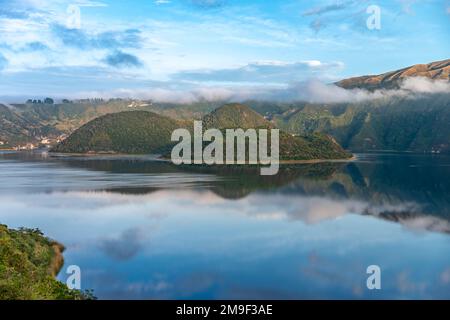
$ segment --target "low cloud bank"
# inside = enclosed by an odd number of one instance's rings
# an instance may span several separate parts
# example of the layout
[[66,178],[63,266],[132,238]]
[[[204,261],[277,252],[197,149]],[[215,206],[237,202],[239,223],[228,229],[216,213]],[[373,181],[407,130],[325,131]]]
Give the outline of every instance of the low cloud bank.
[[174,89],[168,88],[132,89],[120,89],[108,92],[90,92],[78,93],[79,97],[92,97],[112,98],[116,97],[149,100],[166,103],[192,103],[200,101],[233,101],[258,100],[288,102],[293,101],[304,101],[312,103],[350,103],[395,97],[409,98],[413,99],[427,94],[450,93],[450,82],[443,80],[435,80],[419,77],[405,79],[400,85],[399,89],[385,89],[370,91],[363,89],[345,89],[332,84],[326,84],[317,80],[312,80],[283,86],[246,85],[232,86],[196,86],[186,89],[178,88]]
[[300,100],[317,103],[330,103],[359,102],[394,97],[415,98],[423,94],[450,93],[450,82],[442,80],[436,80],[420,77],[406,78],[400,85],[399,89],[383,89],[372,91],[361,89],[347,89],[331,84],[325,84],[319,81],[310,81],[292,86],[286,93],[282,93],[279,98],[283,99],[283,94],[285,94],[285,98],[295,100]]

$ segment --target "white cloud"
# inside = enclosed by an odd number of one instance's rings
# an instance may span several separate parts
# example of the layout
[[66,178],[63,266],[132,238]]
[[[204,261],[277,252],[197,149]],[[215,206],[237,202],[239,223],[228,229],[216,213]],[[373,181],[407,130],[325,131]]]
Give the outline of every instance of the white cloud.
[[184,71],[177,73],[171,77],[178,80],[214,82],[255,83],[262,83],[266,84],[273,83],[278,83],[285,84],[291,82],[303,80],[313,77],[327,80],[331,78],[336,78],[337,72],[342,70],[344,65],[342,62],[332,62],[326,63],[316,60],[311,60],[295,62],[273,61],[261,61],[248,64],[240,67],[234,68],[210,70]]
[[364,89],[345,89],[332,84],[326,84],[316,80],[312,80],[293,85],[285,91],[279,91],[277,95],[280,100],[302,100],[317,103],[331,103],[354,102],[360,102],[370,100],[394,97],[404,97],[413,98],[417,97],[421,94],[444,93],[450,93],[450,82],[443,80],[434,80],[420,77],[406,78],[400,85],[400,89],[382,89],[373,91],[369,91]]
[[441,273],[441,282],[445,285],[449,285],[450,283],[450,267],[446,269]]
[[407,271],[403,271],[398,274],[396,281],[397,289],[403,294],[409,295],[418,294],[423,294],[426,292],[427,286],[430,285],[426,282],[422,282],[414,281],[410,279],[410,275]]
[[81,7],[105,7],[109,6],[105,3],[100,1],[82,0],[78,0],[72,3]]
[[109,98],[119,97],[123,98],[148,99],[157,102],[180,103],[191,103],[201,101],[224,101],[243,102],[247,100],[280,101],[284,102],[295,101],[306,101],[312,103],[354,103],[384,98],[399,97],[414,99],[424,94],[441,93],[450,93],[450,83],[444,81],[419,78],[414,78],[403,83],[399,89],[370,91],[362,89],[345,89],[332,84],[326,84],[317,80],[312,80],[290,85],[264,85],[252,84],[244,85],[240,84],[210,85],[199,84],[195,85],[189,85],[182,83],[173,83],[157,82],[153,83],[152,87],[135,89],[125,88],[106,91],[85,91],[72,94],[71,98],[92,98],[96,97]]
[[427,78],[423,77],[414,77],[405,79],[401,87],[402,89],[407,90],[414,92],[421,93],[450,93],[450,82],[442,80],[431,80]]
[[[148,20],[140,21],[99,16],[94,19],[85,13],[90,9],[82,9],[82,30],[67,33],[64,39],[64,30],[55,30],[55,26],[64,26],[67,16],[65,0],[31,0],[9,1],[0,0],[3,12],[12,13],[0,16],[0,51],[7,63],[0,72],[17,73],[26,71],[30,73],[43,72],[51,68],[60,68],[66,75],[73,71],[73,79],[80,76],[74,68],[92,68],[92,77],[96,77],[98,68],[112,68],[104,63],[114,50],[123,51],[142,62],[142,66],[131,71],[126,68],[114,70],[116,78],[129,82],[118,87],[107,75],[102,83],[93,83],[93,91],[104,90],[103,95],[122,94],[136,95],[174,101],[193,101],[197,99],[241,99],[305,100],[319,102],[359,101],[378,98],[393,94],[406,94],[410,92],[447,92],[447,85],[435,83],[430,85],[425,82],[406,82],[402,91],[392,92],[369,92],[362,90],[347,90],[322,83],[334,81],[343,69],[342,62],[313,60],[309,57],[321,56],[317,49],[347,50],[350,43],[334,37],[319,38],[312,36],[309,27],[290,23],[281,19],[270,19],[256,13],[253,8],[229,5],[218,14],[210,14],[219,10],[193,10],[181,13],[173,12],[174,16],[169,19],[164,19],[150,12]],[[173,80],[175,90],[168,90],[168,84],[146,90],[133,88],[137,87],[136,81],[129,81],[131,75],[140,80],[139,88],[152,81]],[[75,0],[71,3],[84,7],[105,6],[104,1],[84,0]],[[118,42],[128,29],[136,31],[135,40]],[[14,15],[11,3],[25,10],[26,14],[19,17]],[[56,92],[45,92],[42,82],[38,81],[33,89],[44,94],[56,94]],[[74,92],[86,91],[82,86],[67,85],[65,89]],[[388,38],[370,39],[374,46]],[[210,5],[225,1],[197,1]],[[324,11],[335,9],[327,6],[319,10],[323,16]],[[38,44],[39,50],[31,50],[30,44]],[[352,49],[364,41],[354,41]],[[18,91],[3,85],[5,91]],[[170,0],[157,0],[161,4]],[[31,86],[30,78],[26,77],[27,83]],[[269,59],[287,59],[282,61]],[[353,1],[345,1],[350,5]],[[105,34],[110,37],[101,38]]]
[[204,87],[200,86],[192,89],[171,89],[164,87],[156,87],[145,89],[127,89],[125,88],[107,91],[96,91],[80,92],[73,94],[71,98],[93,98],[98,97],[107,99],[119,97],[122,98],[130,98],[148,100],[152,100],[156,102],[169,103],[177,103],[188,104],[204,100],[209,101],[242,101],[253,98],[257,96],[258,88],[246,88]]
[[417,231],[422,231],[426,230],[430,231],[446,233],[450,233],[450,223],[447,221],[436,217],[426,216],[425,215],[420,217],[405,219],[399,219],[399,222],[409,229]]

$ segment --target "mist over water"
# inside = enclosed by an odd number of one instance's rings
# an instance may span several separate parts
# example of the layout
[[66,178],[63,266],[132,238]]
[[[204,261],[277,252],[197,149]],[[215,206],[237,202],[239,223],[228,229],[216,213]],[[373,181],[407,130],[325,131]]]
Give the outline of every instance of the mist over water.
[[[282,166],[277,176],[260,176],[258,167],[175,166],[151,157],[57,157],[39,154],[0,152],[0,222],[14,228],[22,227],[39,228],[47,235],[66,245],[65,266],[59,275],[61,282],[66,280],[65,268],[70,265],[79,265],[82,272],[82,289],[93,289],[98,298],[135,299],[273,299],[324,298],[415,299],[450,298],[450,158],[445,156],[382,154],[360,154],[355,162]],[[369,291],[366,286],[366,268],[373,264],[380,265],[382,273],[382,290]]]

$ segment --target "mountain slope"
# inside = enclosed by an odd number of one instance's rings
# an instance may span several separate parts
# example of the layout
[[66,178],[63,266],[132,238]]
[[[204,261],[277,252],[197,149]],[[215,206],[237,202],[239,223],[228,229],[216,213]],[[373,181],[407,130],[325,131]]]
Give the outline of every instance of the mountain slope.
[[0,141],[6,141],[11,142],[10,146],[15,146],[28,143],[35,143],[41,141],[40,137],[44,136],[55,139],[62,134],[70,134],[83,125],[96,118],[109,114],[130,111],[148,111],[157,113],[175,119],[183,120],[192,119],[199,119],[206,114],[222,104],[219,102],[196,102],[188,105],[184,104],[154,103],[150,101],[133,100],[125,99],[111,99],[107,101],[100,99],[82,99],[84,100],[69,101],[53,104],[36,103],[14,104],[10,108],[0,104]]
[[398,70],[378,75],[373,75],[357,77],[342,80],[336,83],[339,86],[348,89],[360,88],[369,90],[384,89],[391,89],[398,88],[403,80],[410,77],[425,77],[431,79],[450,80],[450,59],[439,61],[426,64],[419,64]]
[[336,104],[299,104],[291,106],[289,110],[275,115],[274,120],[278,126],[288,132],[303,135],[318,132],[332,135],[345,148],[357,152],[376,150],[383,150],[417,152],[428,152],[450,153],[450,94],[425,95],[412,99],[405,97],[393,97],[358,103]]
[[37,122],[29,119],[23,118],[12,109],[0,104],[0,141],[7,142],[12,145],[25,140],[30,139],[30,143],[32,140],[30,137],[41,134],[46,131],[46,127],[41,125]]
[[[348,103],[314,104],[301,102],[275,105],[271,116],[276,125],[290,133],[302,135],[320,132],[331,135],[345,148],[357,152],[376,150],[429,153],[450,153],[450,91],[439,93],[425,93],[408,96],[404,95],[382,97],[355,103]],[[416,77],[424,77],[437,80],[449,81],[450,59],[426,64],[417,65],[375,76],[366,76],[342,80],[336,84],[347,89],[360,88],[371,90],[398,88],[405,79]],[[267,105],[257,104],[260,109],[267,110]]]
[[68,138],[52,150],[53,152],[74,153],[103,152],[109,152],[137,154],[150,153],[159,153],[166,152],[168,147],[172,144],[170,140],[172,131],[179,128],[183,125],[177,121],[151,112],[143,111],[129,111],[118,113],[110,114],[97,118],[78,129]]

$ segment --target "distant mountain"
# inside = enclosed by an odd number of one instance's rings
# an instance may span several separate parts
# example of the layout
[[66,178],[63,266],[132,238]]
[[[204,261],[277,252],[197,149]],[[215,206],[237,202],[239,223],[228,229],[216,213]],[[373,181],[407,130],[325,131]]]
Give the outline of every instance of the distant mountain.
[[331,135],[345,148],[357,152],[361,152],[375,150],[429,153],[450,153],[450,94],[425,95],[412,99],[405,97],[392,97],[358,103],[324,104],[317,104],[299,103],[295,105],[289,105],[285,110],[273,115],[274,120],[278,126],[288,132],[303,135],[317,132]]
[[[161,153],[166,154],[174,144],[170,140],[173,130],[182,127],[193,128],[192,122],[176,120],[150,112],[142,111],[130,111],[102,116],[88,123],[77,130],[67,139],[52,150],[53,152],[72,153],[105,152],[128,153]],[[280,136],[280,158],[284,160],[338,159],[348,158],[352,155],[346,152],[330,137],[320,134],[314,134],[303,137],[295,137],[290,134],[282,132]],[[229,104],[218,109],[203,118],[205,128],[229,129],[240,128],[246,129],[251,128],[270,128],[274,125],[251,109],[243,105],[237,104]]]
[[67,101],[55,104],[36,103],[14,104],[10,107],[0,104],[0,141],[6,141],[11,142],[11,146],[28,143],[35,143],[39,141],[39,137],[44,136],[51,138],[55,138],[62,134],[70,134],[88,122],[96,118],[109,114],[127,111],[150,111],[176,119],[182,120],[193,119],[201,119],[204,115],[213,110],[222,104],[221,102],[210,103],[208,102],[198,102],[187,105],[163,103],[153,103],[150,101],[146,101],[122,99],[112,99],[105,101],[101,99],[84,99],[86,100]]
[[370,90],[383,89],[393,89],[398,88],[403,80],[410,77],[425,77],[431,79],[450,80],[450,59],[434,62],[427,64],[418,64],[402,69],[378,75],[373,75],[357,77],[342,80],[336,83],[339,86],[348,89],[361,88]]
[[8,145],[13,146],[24,141],[29,142],[34,142],[33,137],[38,136],[45,135],[57,132],[57,130],[49,126],[43,124],[38,121],[23,116],[13,108],[0,104],[0,140],[4,143],[8,142]]
[[[357,152],[361,152],[374,150],[431,153],[450,153],[450,93],[423,94],[414,96],[388,96],[356,103],[332,103],[326,104],[301,102],[280,104],[253,102],[252,106],[269,114],[277,126],[292,134],[305,135],[315,133],[325,133],[334,137],[344,148]],[[423,77],[449,81],[450,59],[446,60],[413,66],[381,75],[352,78],[340,81],[336,84],[347,89],[360,88],[371,90],[380,89],[394,89],[399,87],[404,80],[413,77]]]
[[110,114],[97,118],[86,124],[77,130],[68,138],[57,146],[53,148],[52,152],[72,153],[107,152],[137,154],[150,153],[160,153],[167,152],[167,148],[172,144],[170,140],[172,131],[179,128],[183,125],[178,121],[151,112],[143,111],[130,111],[118,113]]

